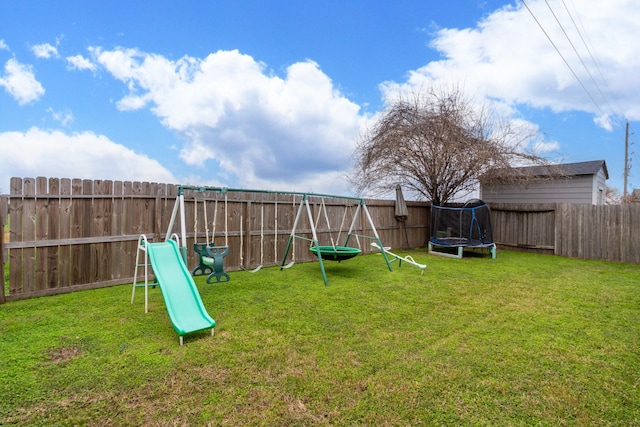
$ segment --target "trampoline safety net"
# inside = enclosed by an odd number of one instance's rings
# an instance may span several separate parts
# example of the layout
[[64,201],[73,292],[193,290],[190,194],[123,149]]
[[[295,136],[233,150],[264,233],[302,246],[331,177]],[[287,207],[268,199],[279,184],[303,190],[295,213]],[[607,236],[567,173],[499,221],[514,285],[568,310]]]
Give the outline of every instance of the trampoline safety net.
[[439,246],[464,247],[486,247],[494,245],[491,224],[489,207],[481,200],[474,199],[462,204],[449,204],[442,206],[433,205],[431,209],[430,242]]

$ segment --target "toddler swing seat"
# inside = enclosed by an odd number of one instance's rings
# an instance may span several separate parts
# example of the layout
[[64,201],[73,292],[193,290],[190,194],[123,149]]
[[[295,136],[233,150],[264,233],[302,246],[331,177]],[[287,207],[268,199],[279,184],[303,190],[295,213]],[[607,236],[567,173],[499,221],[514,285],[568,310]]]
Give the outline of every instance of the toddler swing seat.
[[206,281],[207,283],[211,283],[215,280],[216,283],[221,282],[226,282],[230,281],[230,276],[224,270],[224,264],[223,259],[229,252],[229,246],[213,246],[203,243],[194,243],[194,250],[198,255],[199,259],[199,263],[192,272],[192,276],[196,276],[208,274]]

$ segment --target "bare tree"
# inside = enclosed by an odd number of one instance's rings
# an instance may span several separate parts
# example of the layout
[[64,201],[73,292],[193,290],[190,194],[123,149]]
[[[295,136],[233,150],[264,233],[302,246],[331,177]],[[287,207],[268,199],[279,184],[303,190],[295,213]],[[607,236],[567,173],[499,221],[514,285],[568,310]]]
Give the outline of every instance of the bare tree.
[[606,186],[605,193],[605,205],[618,205],[622,203],[623,203],[623,198],[618,189],[617,189],[613,187]]
[[517,163],[543,163],[543,158],[522,149],[532,136],[529,132],[514,128],[512,124],[493,121],[486,107],[477,108],[457,87],[449,91],[431,89],[427,92],[407,98],[399,97],[381,116],[360,140],[355,152],[355,171],[350,180],[359,192],[382,194],[391,191],[398,183],[411,192],[440,206],[458,195],[476,190],[479,177],[510,168]]

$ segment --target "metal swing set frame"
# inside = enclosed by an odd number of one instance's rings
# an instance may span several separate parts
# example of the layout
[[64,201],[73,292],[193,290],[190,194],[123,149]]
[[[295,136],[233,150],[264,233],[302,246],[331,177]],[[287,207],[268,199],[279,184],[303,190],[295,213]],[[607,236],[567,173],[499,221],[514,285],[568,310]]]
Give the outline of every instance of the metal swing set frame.
[[[281,266],[281,270],[285,267],[285,263],[295,238],[311,242],[310,250],[318,259],[324,283],[327,285],[328,283],[324,266],[324,260],[323,256],[330,260],[340,261],[348,259],[359,254],[361,250],[348,246],[351,237],[369,239],[373,240],[382,247],[382,243],[372,218],[366,205],[365,199],[345,196],[335,196],[323,194],[309,193],[297,193],[302,195],[302,199],[297,212],[284,255]],[[320,246],[317,234],[316,225],[314,222],[309,202],[309,197],[318,197],[322,198],[324,212],[326,218],[326,208],[324,205],[324,198],[328,197],[355,200],[359,201],[352,219],[351,224],[343,245],[336,245],[332,240],[332,246]],[[305,209],[311,226],[312,239],[295,233],[302,214]],[[361,209],[365,214],[366,218],[372,231],[373,236],[355,233],[355,226]],[[384,251],[382,254],[389,271],[392,271],[391,262]],[[327,219],[327,227],[330,228],[330,226]]]
[[[210,191],[223,194],[230,192],[277,194],[296,196],[302,196],[287,244],[285,252],[280,265],[280,270],[291,267],[294,263],[294,253],[292,253],[292,261],[287,265],[287,259],[297,239],[310,242],[310,251],[317,256],[324,284],[328,284],[324,263],[325,260],[343,261],[361,253],[360,249],[348,246],[352,237],[373,240],[374,246],[384,247],[368,209],[364,198],[313,193],[242,189],[234,189],[223,187],[179,186],[178,193],[166,234],[167,239],[171,236],[178,214],[180,215],[180,231],[179,239],[181,254],[186,264],[187,258],[187,246],[185,208],[185,190],[191,190],[197,192],[203,192]],[[310,196],[321,198],[328,229],[330,227],[324,204],[324,198],[348,199],[357,201],[357,207],[353,215],[349,230],[342,245],[336,245],[332,238],[332,245],[321,246],[318,239],[317,226],[314,221],[309,201]],[[312,239],[297,233],[297,228],[304,211],[306,213],[310,224]],[[363,212],[373,235],[358,234],[355,229],[360,212]],[[393,272],[391,262],[386,251],[380,252],[389,270]],[[364,225],[360,228],[364,230]],[[217,267],[221,269],[221,264]]]

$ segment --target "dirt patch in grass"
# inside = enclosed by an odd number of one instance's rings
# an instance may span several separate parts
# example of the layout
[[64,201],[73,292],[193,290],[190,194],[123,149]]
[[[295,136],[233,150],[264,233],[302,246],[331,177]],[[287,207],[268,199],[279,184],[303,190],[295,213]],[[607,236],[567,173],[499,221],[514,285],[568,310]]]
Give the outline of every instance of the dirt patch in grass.
[[59,348],[53,349],[48,352],[48,356],[51,362],[55,364],[59,364],[65,362],[81,355],[83,351],[79,348],[74,346],[64,346]]

